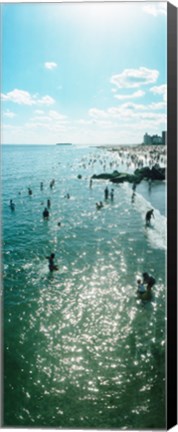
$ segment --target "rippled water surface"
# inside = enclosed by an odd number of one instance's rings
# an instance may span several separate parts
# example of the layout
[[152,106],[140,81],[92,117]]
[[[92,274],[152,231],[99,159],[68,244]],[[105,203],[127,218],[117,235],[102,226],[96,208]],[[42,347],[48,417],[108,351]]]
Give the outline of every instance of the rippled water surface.
[[[95,203],[104,199],[104,189],[107,183],[110,190],[113,185],[103,180],[95,180],[90,190],[89,183],[91,174],[102,172],[104,159],[107,173],[123,167],[114,154],[101,149],[51,146],[5,146],[2,156],[3,176],[3,224],[4,284],[3,290],[4,364],[4,426],[30,426],[139,429],[137,428],[165,428],[165,347],[165,264],[166,242],[165,184],[157,182],[148,193],[148,184],[143,181],[137,188],[135,202],[131,200],[132,190],[129,184],[114,185],[114,201],[108,200],[101,211],[96,210]],[[152,301],[144,304],[136,297],[136,280],[145,270],[156,278]],[[60,271],[49,273],[46,257],[53,251]],[[149,229],[144,226],[145,212],[153,206],[155,217]],[[51,201],[49,221],[43,221],[42,213],[48,197]],[[15,202],[16,208],[13,213],[8,206],[10,198]],[[50,191],[49,184],[54,177],[55,187]],[[32,187],[33,195],[28,197],[28,187]],[[44,190],[40,190],[40,181],[44,182]],[[70,193],[70,199],[65,198],[66,193]],[[112,168],[108,163],[112,160]]]

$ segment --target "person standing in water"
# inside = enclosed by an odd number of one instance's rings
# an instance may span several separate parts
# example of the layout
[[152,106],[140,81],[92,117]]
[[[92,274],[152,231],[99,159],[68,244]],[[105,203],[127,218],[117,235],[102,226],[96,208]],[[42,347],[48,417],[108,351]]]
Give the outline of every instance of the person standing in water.
[[148,211],[147,212],[145,218],[146,225],[149,225],[151,220],[151,217],[154,217],[154,213],[153,215],[154,210],[152,209]]
[[112,202],[114,199],[114,189],[111,189],[111,191],[110,196]]
[[31,188],[28,187],[28,193],[30,197],[32,195],[32,191]]
[[48,258],[49,264],[49,269],[51,272],[55,270],[58,270],[58,268],[54,263],[55,254],[53,253],[51,253],[51,255],[46,257],[47,260]]
[[135,192],[132,193],[131,202],[134,203],[135,202],[135,198],[136,194]]
[[104,191],[104,195],[106,200],[108,199],[109,191],[107,186]]
[[50,183],[50,189],[52,189],[55,183],[55,182],[54,178]]
[[155,283],[156,282],[154,277],[149,275],[147,272],[144,272],[143,275],[143,284],[147,284],[147,291],[151,291],[151,289]]

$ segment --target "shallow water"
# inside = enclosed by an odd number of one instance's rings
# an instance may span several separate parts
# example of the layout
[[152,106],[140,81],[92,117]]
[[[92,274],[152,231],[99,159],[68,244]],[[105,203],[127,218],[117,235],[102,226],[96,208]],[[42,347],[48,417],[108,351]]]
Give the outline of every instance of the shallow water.
[[[132,191],[130,184],[114,185],[114,202],[108,200],[100,211],[96,211],[95,202],[103,200],[106,183],[111,190],[112,185],[106,181],[95,180],[91,190],[88,185],[91,174],[102,172],[106,163],[106,172],[124,168],[118,159],[119,166],[110,167],[109,161],[116,162],[116,156],[102,149],[50,146],[5,146],[3,150],[3,228],[4,284],[3,289],[4,321],[4,426],[82,427],[136,429],[165,427],[165,288],[166,221],[165,212],[165,183],[154,183],[150,192],[146,181],[137,186],[135,202],[131,201]],[[152,302],[142,303],[136,296],[136,280],[145,270],[156,278]],[[60,271],[50,274],[46,257],[53,251]],[[150,228],[145,228],[144,220],[146,211],[152,207],[155,215]],[[51,202],[49,221],[43,221],[42,212],[49,197]],[[14,212],[9,209],[10,198],[15,202],[16,208]],[[54,177],[55,187],[50,191],[49,184]],[[32,187],[33,195],[28,197],[27,187]],[[44,181],[44,190],[40,190],[40,181]],[[66,193],[70,193],[70,199],[64,198]],[[78,179],[78,173],[83,177]]]

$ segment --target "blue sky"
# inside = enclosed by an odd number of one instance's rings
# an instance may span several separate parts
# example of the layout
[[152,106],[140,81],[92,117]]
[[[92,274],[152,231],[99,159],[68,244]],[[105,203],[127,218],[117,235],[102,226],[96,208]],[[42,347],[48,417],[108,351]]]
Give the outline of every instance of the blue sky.
[[167,31],[166,2],[122,3],[106,3],[46,3],[2,4],[2,76],[1,89],[2,111],[2,143],[36,144],[54,144],[58,142],[70,142],[78,144],[119,144],[140,143],[145,132],[152,134],[159,134],[166,129],[167,57]]

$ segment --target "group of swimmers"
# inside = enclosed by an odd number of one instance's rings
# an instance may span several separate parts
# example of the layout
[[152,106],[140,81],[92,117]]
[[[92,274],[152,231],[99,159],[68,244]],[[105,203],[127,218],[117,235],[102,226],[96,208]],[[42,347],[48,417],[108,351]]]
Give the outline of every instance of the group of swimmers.
[[[104,191],[104,195],[105,201],[107,201],[110,195],[111,202],[112,201],[114,200],[114,188],[113,190],[112,188],[110,193],[108,187],[106,187]],[[101,201],[99,202],[97,202],[96,205],[96,209],[99,210],[104,207],[103,202]]]
[[[147,273],[143,273],[143,281],[140,279],[137,280],[138,287],[137,292],[142,300],[150,298],[152,285],[153,286],[155,283],[155,279]],[[56,270],[58,270],[58,266],[54,263],[55,255],[56,254],[52,253],[48,256],[45,258],[48,259],[49,265],[48,265],[50,272],[52,272]],[[114,199],[114,189],[110,189],[112,190],[110,192],[107,185],[104,191],[104,198],[106,202],[110,197],[111,201],[115,200]],[[43,214],[43,218],[48,220],[49,216],[49,210],[51,206],[51,202],[50,199],[47,199],[47,205],[44,209]],[[152,209],[148,211],[147,212],[145,216],[146,225],[147,227],[150,223],[151,217],[154,217],[154,213],[153,215],[154,210]],[[98,210],[102,208],[104,206],[102,201],[96,203],[96,209]],[[11,198],[10,202],[10,206],[11,210],[15,210],[15,205]],[[55,182],[54,178],[50,183],[50,189],[52,189],[55,183]],[[135,196],[136,185],[137,184],[133,184],[132,191],[133,189],[133,193]],[[28,195],[31,196],[32,194],[32,189],[28,187]],[[40,185],[40,189],[43,190],[43,182],[41,182]],[[92,177],[90,180],[90,188],[92,188]],[[67,194],[65,198],[69,199],[71,195]],[[59,221],[58,226],[62,225]]]
[[104,191],[104,194],[105,200],[108,200],[110,194],[111,201],[115,200],[114,199],[114,189],[112,188],[110,193],[109,194],[109,190],[107,186],[106,187]]

